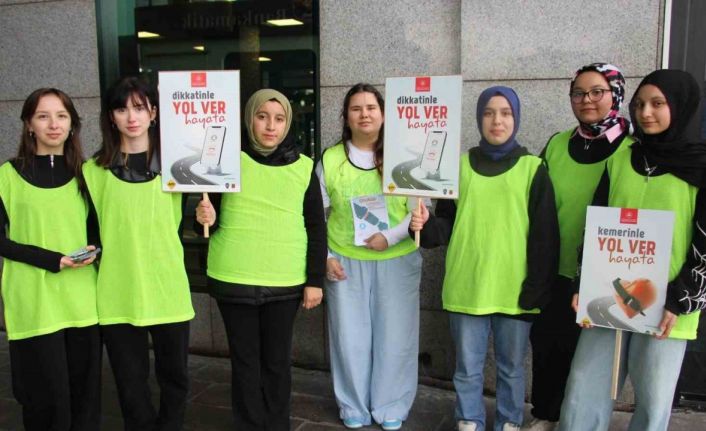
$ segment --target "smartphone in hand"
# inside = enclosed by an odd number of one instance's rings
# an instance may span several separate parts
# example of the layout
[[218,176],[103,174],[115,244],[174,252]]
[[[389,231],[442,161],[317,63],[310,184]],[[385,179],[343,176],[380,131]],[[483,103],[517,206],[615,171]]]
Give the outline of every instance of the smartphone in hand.
[[84,247],[68,255],[69,258],[75,263],[79,263],[89,259],[94,256],[95,256],[101,252],[101,248],[99,246],[93,250],[89,250]]

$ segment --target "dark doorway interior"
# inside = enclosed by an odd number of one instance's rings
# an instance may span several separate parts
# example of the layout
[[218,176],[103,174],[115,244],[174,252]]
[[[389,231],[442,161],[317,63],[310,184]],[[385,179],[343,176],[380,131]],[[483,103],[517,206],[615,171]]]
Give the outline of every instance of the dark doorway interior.
[[[706,2],[699,0],[673,0],[672,5],[672,12],[669,54],[669,68],[687,70],[695,77],[701,86],[701,102],[698,114],[689,125],[689,133],[691,138],[706,141],[706,24]],[[706,410],[706,313],[702,312],[697,339],[688,342],[685,356],[675,398],[675,404]]]

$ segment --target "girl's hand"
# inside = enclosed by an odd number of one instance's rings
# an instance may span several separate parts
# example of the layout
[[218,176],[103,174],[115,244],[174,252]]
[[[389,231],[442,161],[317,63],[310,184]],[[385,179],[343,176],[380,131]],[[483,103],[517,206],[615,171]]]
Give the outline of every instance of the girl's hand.
[[415,231],[413,232],[421,231],[424,225],[429,219],[429,211],[425,205],[421,205],[412,211],[412,215],[409,226],[410,230]]
[[326,268],[327,266],[327,278],[331,281],[336,281],[345,280],[347,277],[343,268],[338,259],[334,257],[330,257],[327,260]]
[[[578,300],[579,296],[578,294],[574,294],[572,298],[571,305],[572,309],[573,308],[574,312],[578,313]],[[589,323],[579,323],[579,327],[580,326],[585,329],[589,329],[593,326]]]
[[386,237],[381,233],[379,232],[374,234],[365,240],[363,241],[366,243],[365,247],[376,251],[382,251],[388,248],[388,243]]
[[206,200],[201,200],[196,208],[196,219],[200,224],[204,225],[213,226],[216,220],[216,213],[211,202]]
[[[91,264],[95,261],[96,257],[95,255],[87,259],[79,262],[75,262],[68,256],[63,256],[60,261],[60,270],[63,270],[65,268],[78,268],[86,266]],[[96,247],[92,245],[87,245],[86,249],[90,251],[95,250]]]
[[323,292],[322,288],[310,286],[305,286],[303,293],[302,307],[308,310],[316,307],[321,304],[323,296]]
[[75,264],[71,258],[67,256],[63,256],[60,261],[60,270],[62,270],[65,268],[72,268],[76,266],[78,264]]
[[668,337],[672,329],[677,323],[678,316],[671,312],[665,309],[663,315],[662,319],[659,326],[662,331],[662,334],[654,337],[661,340]]

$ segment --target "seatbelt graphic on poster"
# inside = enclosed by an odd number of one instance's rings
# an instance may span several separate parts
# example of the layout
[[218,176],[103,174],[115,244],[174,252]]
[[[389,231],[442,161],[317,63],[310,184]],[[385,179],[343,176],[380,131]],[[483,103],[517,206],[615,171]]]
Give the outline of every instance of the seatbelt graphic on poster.
[[662,319],[669,273],[674,215],[671,211],[665,211],[589,206],[587,212],[577,318],[577,323],[588,323],[594,326],[651,334],[660,334],[659,325]]

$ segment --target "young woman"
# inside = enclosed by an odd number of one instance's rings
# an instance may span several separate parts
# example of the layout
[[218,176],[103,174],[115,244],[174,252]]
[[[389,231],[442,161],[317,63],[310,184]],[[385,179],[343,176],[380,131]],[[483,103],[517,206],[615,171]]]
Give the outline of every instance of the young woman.
[[[138,78],[129,77],[118,80],[106,93],[101,113],[102,145],[94,159],[84,164],[83,172],[97,213],[103,250],[98,277],[98,315],[106,348],[115,377],[126,430],[178,430],[182,425],[188,387],[187,365],[189,332],[189,321],[194,315],[178,231],[181,220],[181,194],[161,191],[158,129],[156,125],[157,113],[157,96],[152,87]],[[150,371],[148,334],[152,339],[155,361],[155,372],[160,389],[159,413],[152,404],[148,379]]]
[[68,255],[96,241],[95,214],[91,214],[81,170],[80,119],[70,98],[62,91],[50,87],[35,90],[25,101],[21,113],[23,125],[18,156],[0,167],[0,254],[5,260],[2,276],[2,293],[9,348],[14,396],[22,406],[24,430],[100,430],[100,391],[101,345],[97,321],[96,298],[96,273],[92,257],[83,261],[72,260]]
[[407,233],[410,218],[407,197],[384,197],[391,229],[376,233],[365,240],[365,246],[354,246],[354,221],[351,199],[367,196],[382,196],[382,181],[384,98],[372,85],[359,83],[352,87],[345,96],[342,109],[343,126],[342,141],[325,151],[318,171],[325,208],[330,210],[327,226],[329,253],[327,261],[327,296],[331,368],[336,399],[344,425],[352,429],[369,425],[374,420],[386,430],[399,429],[407,416],[416,394],[419,317],[419,285],[421,273],[421,257]]
[[522,430],[526,431],[550,431],[556,426],[574,351],[578,340],[580,328],[575,324],[575,314],[569,306],[573,292],[571,283],[576,274],[578,248],[582,240],[586,211],[608,160],[634,142],[628,134],[630,124],[619,112],[625,93],[625,81],[618,67],[605,63],[593,63],[579,68],[570,84],[569,98],[573,112],[578,122],[577,126],[552,136],[540,156],[545,159],[555,192],[555,197],[560,229],[560,254],[559,275],[551,289],[551,301],[534,322],[530,334],[533,360],[532,411],[533,417]]
[[[635,393],[635,409],[628,430],[659,431],[667,429],[675,387],[679,374],[687,340],[695,338],[700,311],[706,304],[706,292],[703,271],[698,270],[706,263],[702,257],[706,249],[706,197],[701,189],[706,183],[706,144],[689,142],[684,134],[688,123],[697,110],[699,98],[698,84],[687,72],[674,70],[658,70],[644,77],[631,102],[630,110],[638,142],[610,159],[594,197],[594,204],[621,207],[668,210],[674,212],[675,218],[667,297],[661,328],[664,332],[659,337],[627,332],[623,333],[623,350],[622,367],[630,375]],[[600,328],[582,329],[568,381],[566,395],[562,406],[559,430],[608,430],[613,405],[610,394],[615,335],[615,330]],[[574,295],[574,309],[579,296]]]
[[425,207],[415,211],[410,226],[413,231],[421,231],[421,243],[425,248],[448,244],[445,275],[442,294],[443,306],[449,313],[451,331],[456,347],[456,366],[454,381],[457,397],[455,414],[459,431],[485,430],[485,413],[483,397],[483,371],[489,335],[493,331],[497,373],[495,431],[518,430],[523,418],[525,387],[524,362],[532,320],[547,302],[556,273],[558,260],[558,229],[553,190],[546,168],[540,158],[531,155],[515,140],[520,123],[520,101],[512,88],[497,86],[486,89],[479,96],[476,113],[478,127],[482,135],[479,146],[471,149],[461,162],[458,202],[442,200],[437,203],[436,217],[431,217]]
[[314,173],[312,160],[298,153],[292,137],[288,135],[292,120],[292,111],[289,101],[283,94],[271,89],[261,89],[251,96],[244,109],[244,133],[241,157],[241,193],[220,195],[214,193],[212,202],[202,201],[197,208],[197,222],[211,226],[214,231],[209,243],[207,275],[212,296],[217,300],[227,333],[232,365],[232,406],[236,429],[244,431],[281,431],[290,429],[289,420],[291,388],[291,351],[294,319],[300,304],[306,309],[314,308],[321,303],[326,253],[325,225],[318,180]]

